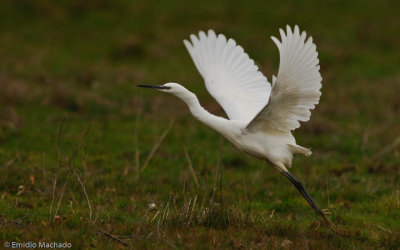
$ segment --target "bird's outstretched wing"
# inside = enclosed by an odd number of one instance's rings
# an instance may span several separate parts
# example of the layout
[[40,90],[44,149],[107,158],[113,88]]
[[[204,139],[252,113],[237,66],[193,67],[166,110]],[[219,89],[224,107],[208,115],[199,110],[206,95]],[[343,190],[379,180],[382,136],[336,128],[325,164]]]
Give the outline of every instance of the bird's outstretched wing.
[[310,109],[313,109],[319,101],[321,93],[320,91],[322,78],[319,72],[319,61],[316,46],[312,41],[311,37],[306,40],[306,34],[304,31],[300,34],[298,26],[296,25],[293,32],[288,25],[286,33],[280,28],[282,43],[274,37],[270,37],[278,47],[280,55],[280,64],[277,79],[273,80],[271,94],[268,103],[247,126],[247,129],[252,130],[274,129],[284,131],[294,130],[300,126],[299,121],[309,121],[311,114]]
[[207,35],[204,31],[200,31],[198,37],[192,34],[190,37],[191,43],[184,39],[184,43],[198,70],[204,79],[207,90],[222,107],[231,120],[241,120],[250,122],[256,115],[266,104],[271,90],[271,86],[266,77],[260,72],[252,59],[246,54],[241,46],[237,45],[233,39],[227,40],[225,36],[221,34],[217,36],[213,30],[209,30]]

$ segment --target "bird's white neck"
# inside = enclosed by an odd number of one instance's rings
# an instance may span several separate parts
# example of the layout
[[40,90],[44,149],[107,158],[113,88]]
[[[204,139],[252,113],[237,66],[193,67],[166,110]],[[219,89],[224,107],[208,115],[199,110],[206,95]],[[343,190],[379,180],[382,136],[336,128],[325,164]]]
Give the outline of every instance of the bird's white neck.
[[206,125],[212,128],[223,135],[229,139],[232,135],[233,131],[229,131],[231,121],[227,119],[220,117],[211,114],[201,106],[195,94],[187,90],[188,91],[182,94],[177,94],[176,96],[183,100],[188,106],[193,116],[200,121]]

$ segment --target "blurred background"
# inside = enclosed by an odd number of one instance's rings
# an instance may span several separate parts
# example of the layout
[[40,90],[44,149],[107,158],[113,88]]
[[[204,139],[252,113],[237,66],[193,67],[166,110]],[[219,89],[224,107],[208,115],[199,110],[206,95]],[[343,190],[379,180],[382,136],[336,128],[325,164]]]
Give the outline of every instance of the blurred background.
[[[255,1],[204,1],[198,2],[172,1],[56,1],[0,0],[0,216],[1,240],[68,240],[81,247],[124,245],[99,232],[100,228],[119,235],[136,235],[123,241],[131,246],[154,247],[174,246],[251,247],[321,246],[329,243],[328,247],[394,247],[400,245],[400,154],[400,23],[398,13],[400,6],[399,1]],[[313,212],[292,187],[268,165],[241,154],[214,132],[195,120],[181,101],[169,95],[137,88],[135,84],[162,84],[166,82],[179,82],[197,94],[202,105],[212,113],[225,116],[221,108],[209,95],[181,40],[200,30],[212,29],[236,40],[256,63],[269,80],[278,71],[279,53],[269,36],[279,36],[278,28],[297,25],[313,38],[318,50],[323,80],[322,97],[309,122],[294,132],[299,144],[314,149],[312,157],[295,156],[292,171],[304,184],[321,207],[333,210],[332,220],[343,229],[341,238],[321,227]],[[193,206],[195,220],[187,221],[179,211],[184,211],[188,204]],[[200,215],[204,206],[213,211],[218,195],[218,208],[213,216],[205,218]],[[173,200],[176,209],[160,221],[157,212],[164,213]],[[223,240],[224,234],[230,235],[230,240]]]

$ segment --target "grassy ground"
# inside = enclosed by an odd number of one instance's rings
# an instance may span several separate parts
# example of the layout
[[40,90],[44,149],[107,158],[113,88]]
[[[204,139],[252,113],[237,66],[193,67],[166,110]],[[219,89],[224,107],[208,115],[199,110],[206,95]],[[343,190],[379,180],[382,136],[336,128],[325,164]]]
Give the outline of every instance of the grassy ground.
[[[153,5],[126,1],[1,1],[0,22],[0,242],[70,242],[74,248],[108,247],[157,248],[304,248],[398,248],[400,244],[400,100],[398,96],[400,89],[400,25],[398,17],[399,4],[395,1],[305,1],[299,2],[231,1],[192,3],[160,1]],[[323,96],[310,121],[294,132],[300,145],[314,148],[312,157],[295,156],[292,173],[299,178],[322,208],[330,208],[333,213],[330,218],[338,227],[337,235],[326,228],[291,184],[266,164],[241,154],[214,132],[192,118],[184,104],[174,97],[136,88],[137,83],[159,84],[171,81],[180,82],[197,94],[202,104],[214,114],[224,115],[218,105],[208,94],[181,41],[191,33],[210,28],[235,38],[247,51],[268,77],[277,72],[278,52],[268,36],[278,34],[278,27],[297,24],[314,37],[320,56],[323,85]]]

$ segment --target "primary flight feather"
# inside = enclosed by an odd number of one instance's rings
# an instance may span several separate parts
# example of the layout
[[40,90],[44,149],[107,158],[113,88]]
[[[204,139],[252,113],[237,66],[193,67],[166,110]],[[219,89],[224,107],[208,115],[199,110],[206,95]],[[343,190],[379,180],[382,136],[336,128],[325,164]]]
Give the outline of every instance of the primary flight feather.
[[314,109],[315,105],[319,102],[322,77],[319,72],[319,62],[315,44],[313,44],[311,36],[306,42],[306,34],[304,31],[300,34],[298,26],[296,25],[293,33],[288,25],[286,34],[280,29],[282,43],[276,37],[271,37],[279,49],[280,55],[280,63],[278,75],[272,89],[268,104],[264,107],[248,126],[249,129],[266,128],[271,128],[281,130],[294,130],[300,126],[299,121],[309,121],[311,114],[310,109]]
[[286,31],[280,29],[281,40],[271,37],[279,50],[280,56],[280,64],[277,76],[272,76],[272,85],[259,70],[255,63],[233,39],[228,39],[222,34],[217,35],[210,29],[207,34],[201,30],[198,35],[190,35],[190,41],[184,39],[184,44],[193,60],[196,67],[204,79],[207,90],[222,107],[226,113],[229,119],[212,115],[201,106],[196,95],[177,83],[167,83],[163,85],[137,85],[141,87],[154,88],[174,95],[186,102],[193,116],[203,123],[219,132],[237,148],[243,152],[266,161],[291,181],[317,214],[321,216],[332,226],[324,211],[317,206],[303,186],[288,170],[292,163],[293,155],[298,154],[310,155],[311,151],[307,148],[298,145],[291,131],[299,127],[301,122],[309,121],[311,114],[310,110],[318,104],[321,93],[321,76],[319,70],[318,52],[310,36],[307,40],[306,32],[300,32],[297,24],[293,30],[288,25]]
[[233,39],[228,40],[221,34],[217,36],[213,30],[208,30],[208,37],[203,31],[199,32],[199,37],[191,35],[191,43],[184,39],[184,43],[190,54],[198,70],[204,79],[206,87],[209,92],[217,101],[222,107],[231,120],[245,120],[249,121],[267,104],[268,100],[266,97],[270,94],[271,86],[268,82],[266,77],[260,72],[252,59],[246,54],[241,46],[237,45]]

